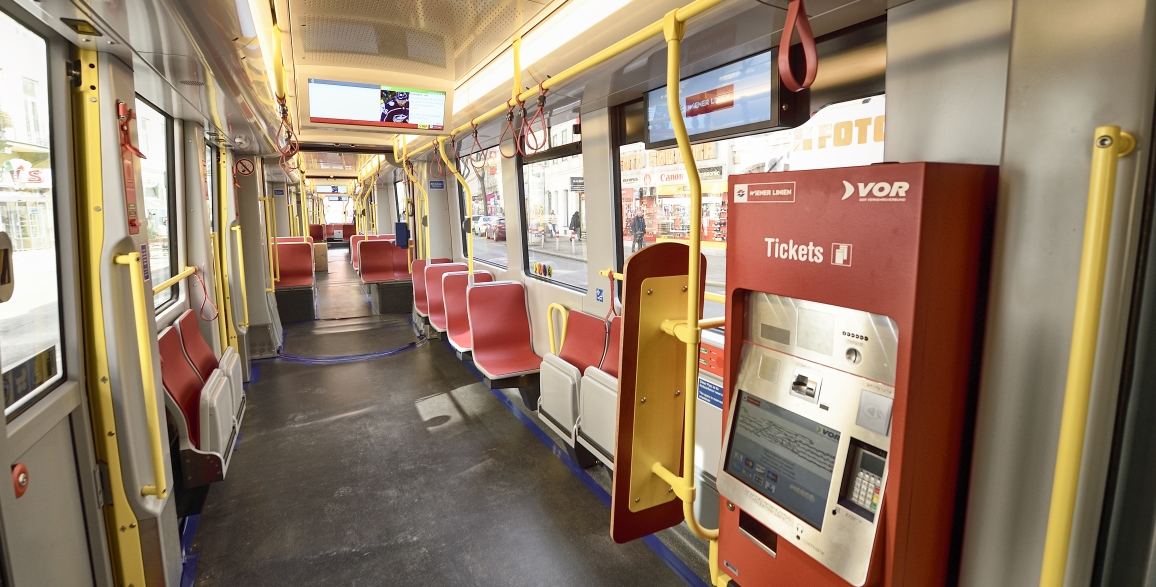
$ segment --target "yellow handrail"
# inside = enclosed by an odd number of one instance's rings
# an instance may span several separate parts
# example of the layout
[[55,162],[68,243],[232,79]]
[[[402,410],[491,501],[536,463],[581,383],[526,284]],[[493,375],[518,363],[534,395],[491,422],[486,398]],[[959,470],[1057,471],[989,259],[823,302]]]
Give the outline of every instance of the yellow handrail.
[[217,177],[220,183],[218,194],[218,228],[216,232],[220,290],[222,296],[218,300],[219,316],[223,325],[225,337],[222,341],[222,353],[226,345],[238,349],[238,340],[232,306],[231,296],[228,239],[228,231],[230,224],[229,201],[229,191],[233,178],[228,163],[226,144],[220,138],[220,172]]
[[726,303],[726,299],[724,295],[711,292],[704,292],[703,295],[705,300],[724,304]]
[[140,252],[135,252],[125,255],[119,255],[114,258],[114,263],[129,266],[134,312],[136,334],[143,388],[147,424],[154,477],[154,485],[147,485],[141,488],[141,495],[153,495],[160,499],[167,498],[167,482],[164,466],[164,459],[157,408],[157,403],[150,330],[147,318],[148,310],[144,296],[144,283]]
[[1111,225],[1118,159],[1132,153],[1136,144],[1135,137],[1116,126],[1101,126],[1095,130],[1083,245],[1063,410],[1040,582],[1040,587],[1062,587],[1067,565],[1074,509],[1080,472],[1097,343]]
[[247,301],[247,296],[246,273],[244,263],[244,254],[241,227],[239,224],[230,228],[236,237],[239,278],[241,287],[243,314],[243,323],[237,325],[247,329],[249,325],[249,315]]
[[[467,182],[464,179],[457,168],[456,162],[451,162],[445,151],[445,140],[439,138],[438,142],[440,154],[446,166],[452,171],[454,176],[465,192],[465,201],[469,206],[472,202],[472,194]],[[467,241],[466,245],[468,272],[468,281],[467,286],[473,286],[474,282],[474,249],[473,228],[471,223],[469,234],[466,235]],[[472,215],[463,215],[467,218],[471,218],[472,224]],[[453,140],[452,136],[449,140]]]
[[164,291],[196,272],[196,268],[186,266],[181,272],[169,279],[154,287],[152,291],[154,296]]
[[422,215],[420,221],[415,217],[415,224],[420,222],[420,226],[415,226],[415,232],[421,231],[422,252],[423,258],[428,259],[432,258],[429,248],[428,205],[428,194],[424,188],[407,165],[403,166],[406,174],[417,188],[422,195],[418,203],[423,205],[418,211]]
[[[559,349],[564,343],[567,332],[568,324],[568,315],[569,309],[557,303],[551,303],[548,307],[548,319],[547,323],[551,354],[557,355]],[[556,346],[555,341],[554,314],[555,311],[559,312],[562,317],[561,337]]]
[[622,281],[624,278],[624,274],[615,272],[609,269],[599,271],[599,275],[603,277],[608,277],[613,276],[614,280]]
[[[276,282],[274,260],[274,247],[272,246],[273,238],[267,238],[266,243],[266,249],[268,264],[268,268],[269,286],[265,288],[267,292],[275,292],[275,284]],[[263,210],[265,218],[265,232],[267,237],[270,235],[271,227],[269,219],[273,200],[271,197],[259,197],[260,202],[264,203]]]

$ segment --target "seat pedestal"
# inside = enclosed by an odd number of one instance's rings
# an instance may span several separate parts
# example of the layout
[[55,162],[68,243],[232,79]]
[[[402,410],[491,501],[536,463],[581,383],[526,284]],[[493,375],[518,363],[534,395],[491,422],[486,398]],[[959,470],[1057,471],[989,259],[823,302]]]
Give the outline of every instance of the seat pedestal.
[[483,383],[490,389],[504,389],[517,388],[524,404],[528,410],[537,411],[540,395],[539,373],[532,373],[520,376],[497,379],[491,379],[483,375]]
[[369,284],[372,307],[376,314],[404,314],[410,311],[413,305],[413,292],[411,283],[407,281],[394,282],[383,282]]
[[275,291],[280,320],[282,324],[316,320],[315,302],[316,298],[314,288],[309,287],[301,288],[279,288]]

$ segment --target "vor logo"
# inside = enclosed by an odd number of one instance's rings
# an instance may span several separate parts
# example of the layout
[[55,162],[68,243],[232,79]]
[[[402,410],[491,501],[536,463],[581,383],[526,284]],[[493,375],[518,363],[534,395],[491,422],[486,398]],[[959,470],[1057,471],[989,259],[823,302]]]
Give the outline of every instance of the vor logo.
[[853,194],[858,193],[859,201],[905,201],[906,192],[910,187],[909,182],[872,182],[866,183],[860,182],[855,185],[843,179],[845,190],[842,200],[850,198]]

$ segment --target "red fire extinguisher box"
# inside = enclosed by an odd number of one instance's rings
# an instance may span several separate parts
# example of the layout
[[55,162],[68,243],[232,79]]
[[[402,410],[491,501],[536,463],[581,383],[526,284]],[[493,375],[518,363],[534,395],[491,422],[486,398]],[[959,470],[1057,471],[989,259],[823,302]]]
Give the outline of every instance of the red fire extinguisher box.
[[996,167],[930,163],[903,163],[850,168],[741,175],[730,177],[723,449],[717,475],[720,498],[719,566],[740,586],[943,586],[958,559],[971,421],[976,395],[997,176]]

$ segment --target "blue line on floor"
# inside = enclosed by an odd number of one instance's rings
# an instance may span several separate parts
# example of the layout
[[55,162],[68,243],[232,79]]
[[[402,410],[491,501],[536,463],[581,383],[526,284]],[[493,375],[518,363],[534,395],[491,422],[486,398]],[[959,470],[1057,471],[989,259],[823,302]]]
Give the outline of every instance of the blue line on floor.
[[245,384],[245,388],[247,391],[248,386],[256,383],[259,381],[261,370],[261,364],[250,364],[250,377],[249,382]]
[[180,546],[182,557],[182,571],[180,587],[192,587],[195,577],[199,554],[191,551],[197,527],[199,523],[199,514],[193,514],[183,519],[180,535]]
[[[554,442],[552,438],[514,404],[500,389],[490,389],[491,393],[528,429],[608,508],[611,506],[611,495],[581,467],[572,459],[567,451]],[[651,534],[642,538],[643,542],[688,585],[692,587],[707,587],[707,584],[655,535]],[[462,363],[481,381],[483,376],[472,363]],[[447,341],[446,346],[452,350]]]

